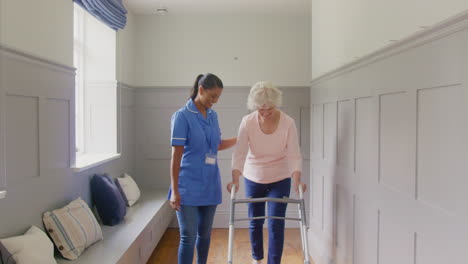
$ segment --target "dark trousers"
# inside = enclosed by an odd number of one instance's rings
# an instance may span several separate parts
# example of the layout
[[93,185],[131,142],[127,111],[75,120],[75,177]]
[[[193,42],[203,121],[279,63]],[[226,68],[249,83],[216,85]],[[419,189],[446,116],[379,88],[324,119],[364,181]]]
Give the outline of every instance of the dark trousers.
[[[277,182],[266,184],[262,184],[254,182],[245,178],[245,188],[247,197],[256,198],[266,197],[277,198],[290,197],[291,179],[289,178]],[[268,219],[269,246],[268,249],[268,264],[280,264],[283,250],[284,240],[284,236],[285,220],[273,219]],[[251,220],[249,225],[250,237],[252,248],[252,257],[256,260],[260,260],[264,258],[263,245],[263,225],[265,221],[263,218],[258,220]],[[267,215],[272,216],[285,217],[287,205],[286,203],[268,202],[268,210]],[[249,217],[265,216],[265,202],[261,203],[250,203],[248,206],[248,211]]]

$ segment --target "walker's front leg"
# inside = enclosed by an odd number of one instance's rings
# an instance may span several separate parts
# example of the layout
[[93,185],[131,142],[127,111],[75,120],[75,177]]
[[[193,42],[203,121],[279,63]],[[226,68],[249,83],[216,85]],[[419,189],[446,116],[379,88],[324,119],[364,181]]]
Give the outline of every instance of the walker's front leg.
[[235,205],[234,201],[235,199],[236,185],[233,184],[231,188],[231,199],[230,212],[229,229],[229,233],[228,252],[228,264],[232,264],[233,262],[233,248],[234,228],[234,221]]
[[308,237],[307,232],[308,228],[307,227],[306,216],[305,205],[303,197],[303,192],[302,185],[300,185],[299,188],[300,203],[299,206],[299,214],[301,221],[300,226],[301,234],[302,246],[304,258],[304,264],[310,264],[309,256],[308,243]]
[[234,227],[233,223],[230,223],[229,226],[229,237],[228,254],[228,264],[232,264],[233,263],[232,259],[233,251],[232,253],[233,243],[234,231]]

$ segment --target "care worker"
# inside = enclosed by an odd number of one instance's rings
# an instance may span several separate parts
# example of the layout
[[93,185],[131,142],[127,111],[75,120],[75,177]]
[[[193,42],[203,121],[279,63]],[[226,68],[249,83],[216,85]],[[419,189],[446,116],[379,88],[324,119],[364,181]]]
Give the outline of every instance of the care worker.
[[206,264],[209,250],[212,225],[217,205],[221,203],[222,189],[217,155],[219,150],[223,150],[231,147],[236,144],[236,137],[222,140],[217,113],[211,108],[217,103],[223,91],[223,83],[215,74],[199,74],[193,86],[190,98],[184,106],[173,114],[171,122],[171,138],[172,152],[170,169],[171,181],[171,187],[169,193],[170,205],[176,212],[180,230],[180,243],[178,251],[178,264],[192,264],[195,247],[197,251],[197,264]]

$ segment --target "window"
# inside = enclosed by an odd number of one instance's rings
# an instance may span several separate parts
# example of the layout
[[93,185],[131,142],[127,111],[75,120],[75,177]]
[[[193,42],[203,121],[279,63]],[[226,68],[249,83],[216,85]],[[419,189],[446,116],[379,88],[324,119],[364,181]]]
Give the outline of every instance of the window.
[[74,65],[77,69],[75,81],[75,145],[76,149],[75,168],[78,171],[94,166],[118,157],[117,148],[117,93],[116,70],[116,32],[95,18],[75,3],[74,8]]
[[83,117],[84,111],[83,107],[84,85],[83,71],[84,49],[84,35],[83,31],[85,11],[81,8],[75,4],[74,9],[74,30],[73,55],[74,67],[76,68],[75,87],[75,141],[76,151],[77,155],[83,154],[84,146],[84,130]]

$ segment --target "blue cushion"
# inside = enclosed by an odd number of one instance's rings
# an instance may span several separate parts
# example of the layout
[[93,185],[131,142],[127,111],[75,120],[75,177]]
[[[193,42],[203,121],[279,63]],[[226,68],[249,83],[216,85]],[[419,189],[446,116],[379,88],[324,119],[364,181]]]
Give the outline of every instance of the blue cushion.
[[109,175],[105,174],[99,175],[97,174],[92,177],[91,182],[91,188],[92,198],[97,210],[103,224],[112,226],[118,224],[123,220],[126,213],[126,205],[117,187],[112,179]]

